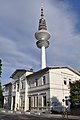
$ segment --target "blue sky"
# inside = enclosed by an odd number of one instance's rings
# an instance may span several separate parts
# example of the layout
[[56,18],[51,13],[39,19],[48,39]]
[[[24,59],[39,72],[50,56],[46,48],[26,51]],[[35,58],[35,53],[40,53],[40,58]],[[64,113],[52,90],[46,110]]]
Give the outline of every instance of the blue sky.
[[[40,49],[37,48],[36,44],[36,40],[34,36],[35,33],[38,29],[38,23],[40,16],[40,12],[41,4],[42,0],[0,0],[0,57],[2,60],[3,65],[2,78],[2,84],[6,83],[10,81],[11,81],[10,77],[13,72],[17,69],[29,69],[33,68],[36,71],[40,69]],[[47,59],[47,66],[70,66],[75,69],[80,71],[80,0],[44,0],[44,10],[45,18],[47,23],[48,31],[51,33],[50,44],[49,48],[46,49]]]

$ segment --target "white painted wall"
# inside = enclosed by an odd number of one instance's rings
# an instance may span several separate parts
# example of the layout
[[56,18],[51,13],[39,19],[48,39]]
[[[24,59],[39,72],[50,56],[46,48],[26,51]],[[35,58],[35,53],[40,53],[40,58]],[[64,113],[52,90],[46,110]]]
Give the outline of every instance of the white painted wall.
[[[16,73],[13,78],[12,83],[12,98],[13,98],[14,95],[15,97],[15,110],[14,108],[15,111],[21,109],[20,107],[21,105],[21,100],[20,96],[22,96],[24,102],[23,107],[24,105],[24,111],[26,111],[28,107],[27,108],[28,103],[27,105],[28,100],[27,102],[28,96],[27,95],[28,89],[26,80],[26,76],[33,73],[34,72],[29,71],[31,72],[27,71],[25,73],[20,71]],[[19,93],[17,90],[17,82],[19,82]],[[13,99],[12,99],[11,104],[11,111],[13,107]],[[16,89],[14,89],[14,84],[16,84]],[[24,85],[23,86],[23,90],[22,87],[22,80]],[[23,96],[24,96],[24,97],[23,98]]]
[[[50,69],[49,71],[50,85],[50,97],[52,101],[51,102],[51,106],[54,106],[52,103],[55,101],[56,103],[56,101],[60,103],[61,104],[63,105],[61,106],[67,107],[64,101],[63,103],[62,100],[63,99],[67,100],[65,98],[66,95],[68,97],[70,94],[69,84],[69,80],[71,80],[71,82],[77,80],[79,80],[80,78],[80,76],[76,74],[70,70],[66,68],[62,69]],[[64,81],[65,79],[67,84],[65,86]],[[56,108],[57,106],[55,104]],[[52,99],[53,97],[53,101]],[[59,108],[58,109],[59,111]]]

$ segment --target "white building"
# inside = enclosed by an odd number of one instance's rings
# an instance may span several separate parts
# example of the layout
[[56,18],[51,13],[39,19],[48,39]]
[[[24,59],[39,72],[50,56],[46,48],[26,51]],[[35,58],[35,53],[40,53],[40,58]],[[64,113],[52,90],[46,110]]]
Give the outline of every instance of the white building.
[[12,83],[11,82],[6,84],[3,86],[3,96],[4,98],[3,107],[7,109],[11,109],[11,98],[12,94],[11,96],[12,90]]
[[69,96],[70,96],[69,82],[75,81],[80,79],[80,74],[79,72],[75,70],[70,67],[60,66],[57,66],[53,67],[47,67],[43,69],[36,72],[34,72],[31,70],[16,70],[11,76],[13,80],[12,81],[12,97],[11,106],[11,110],[20,110],[24,111],[33,110],[50,111],[53,107],[53,109],[58,111],[62,111],[63,107],[67,107],[70,108]]

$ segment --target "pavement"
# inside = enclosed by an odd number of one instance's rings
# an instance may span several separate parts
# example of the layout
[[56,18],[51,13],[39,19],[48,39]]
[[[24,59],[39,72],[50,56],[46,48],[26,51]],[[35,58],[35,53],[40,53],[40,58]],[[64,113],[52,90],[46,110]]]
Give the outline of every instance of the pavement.
[[70,115],[67,116],[66,114],[64,118],[62,115],[63,114],[54,114],[46,113],[32,112],[28,112],[14,111],[4,109],[0,109],[0,113],[2,113],[8,115],[16,115],[14,114],[18,115],[22,115],[20,114],[25,115],[38,116],[51,119],[53,118],[57,119],[58,118],[62,119],[62,118],[70,120],[80,120],[80,116],[76,116]]

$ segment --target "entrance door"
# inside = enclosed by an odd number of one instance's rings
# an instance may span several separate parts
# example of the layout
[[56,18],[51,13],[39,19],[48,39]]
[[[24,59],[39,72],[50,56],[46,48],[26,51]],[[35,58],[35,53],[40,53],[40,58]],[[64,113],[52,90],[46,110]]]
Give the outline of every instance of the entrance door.
[[31,110],[31,97],[29,97],[29,110]]

